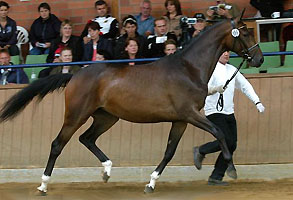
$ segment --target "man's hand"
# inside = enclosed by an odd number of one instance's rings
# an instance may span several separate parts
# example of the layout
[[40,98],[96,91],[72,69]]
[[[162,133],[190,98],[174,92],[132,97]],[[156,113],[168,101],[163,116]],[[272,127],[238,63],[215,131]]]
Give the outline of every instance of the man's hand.
[[213,87],[209,87],[208,90],[208,95],[212,95],[216,93],[217,92],[219,92],[221,95],[225,90],[223,85],[221,85],[219,86]]
[[265,108],[261,102],[257,102],[259,103],[256,103],[256,105],[258,112],[263,113],[265,110]]

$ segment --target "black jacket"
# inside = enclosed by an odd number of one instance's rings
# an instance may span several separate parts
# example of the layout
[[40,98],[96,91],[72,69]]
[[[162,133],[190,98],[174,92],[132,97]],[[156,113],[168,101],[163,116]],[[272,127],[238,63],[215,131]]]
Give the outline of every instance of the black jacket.
[[[112,55],[113,50],[112,41],[109,40],[105,38],[101,37],[100,37],[97,45],[97,49],[101,49],[108,52],[111,57],[113,57],[113,53]],[[92,60],[93,52],[93,42],[91,39],[91,41],[84,45],[83,43],[83,47],[84,51],[83,52],[83,56],[82,60],[85,61],[90,61]]]
[[250,4],[260,11],[262,17],[268,17],[270,18],[272,13],[275,12],[283,12],[284,10],[284,1],[282,0],[277,0],[279,1],[273,0],[250,0]]
[[[121,58],[121,55],[124,53],[125,49],[125,44],[126,40],[128,37],[127,33],[125,33],[117,38],[115,42],[114,55],[115,58]],[[136,32],[136,37],[135,37],[138,41],[139,42],[139,46],[138,55],[141,56],[145,57],[147,52],[147,42],[144,36],[142,36],[137,33]]]
[[54,14],[50,14],[49,18],[48,19],[44,21],[41,17],[37,18],[33,23],[30,30],[29,36],[31,44],[35,47],[35,43],[38,42],[43,43],[47,42],[51,42],[52,43],[54,39],[56,39],[60,34],[60,28],[61,22]]
[[[165,56],[164,49],[164,43],[156,43],[156,40],[157,36],[149,36],[148,40],[147,41],[148,50],[147,57],[153,58],[157,57],[161,57]],[[175,34],[173,32],[169,32],[165,35],[167,36],[167,41],[168,39],[172,39],[176,42],[177,42],[177,38]]]
[[0,46],[12,45],[17,43],[17,35],[16,22],[12,19],[8,17],[7,18],[7,23],[5,27],[0,26]]
[[77,36],[72,35],[65,45],[63,42],[62,44],[62,37],[60,36],[55,39],[52,43],[50,47],[49,53],[46,60],[48,64],[49,63],[52,63],[55,57],[55,52],[59,47],[59,45],[61,45],[69,47],[72,49],[73,61],[73,62],[80,61],[81,61],[82,57],[83,49],[81,41],[79,37]]

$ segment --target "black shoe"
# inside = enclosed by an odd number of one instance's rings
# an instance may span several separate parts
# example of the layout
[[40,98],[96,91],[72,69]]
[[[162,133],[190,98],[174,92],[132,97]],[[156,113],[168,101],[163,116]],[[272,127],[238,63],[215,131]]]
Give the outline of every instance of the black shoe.
[[236,169],[233,163],[229,164],[227,169],[226,172],[229,177],[233,179],[237,179],[237,174]]
[[195,166],[199,171],[202,167],[202,162],[205,157],[205,156],[200,153],[199,151],[199,147],[195,147],[193,148],[194,158],[194,164]]
[[227,182],[220,180],[214,179],[210,177],[209,177],[208,181],[208,185],[219,186],[228,186],[229,185],[228,182]]

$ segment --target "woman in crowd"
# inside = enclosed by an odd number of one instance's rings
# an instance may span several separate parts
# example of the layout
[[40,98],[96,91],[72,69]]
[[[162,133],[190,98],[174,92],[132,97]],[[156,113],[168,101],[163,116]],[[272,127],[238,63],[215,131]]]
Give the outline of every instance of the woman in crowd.
[[49,54],[47,58],[47,62],[49,63],[54,62],[60,62],[60,58],[59,58],[61,50],[65,47],[70,47],[72,50],[73,62],[80,61],[82,57],[82,46],[80,38],[78,36],[72,35],[72,29],[73,25],[72,22],[67,19],[66,19],[62,22],[60,30],[60,36],[57,37],[52,43],[50,47]]
[[112,57],[111,53],[113,52],[112,42],[106,38],[102,37],[100,37],[100,31],[101,27],[100,27],[99,23],[92,21],[88,24],[88,33],[89,33],[88,37],[90,37],[90,41],[89,42],[85,44],[83,43],[84,48],[83,46],[84,51],[83,54],[83,59],[81,60],[88,61],[96,61],[97,51],[103,49],[101,50],[107,51],[110,55]]
[[17,39],[17,35],[16,22],[8,16],[10,6],[9,5],[9,4],[4,1],[0,1],[0,27],[1,25],[0,34],[0,49],[8,49],[10,56],[19,55],[19,50],[17,46],[16,47]]
[[181,9],[181,5],[179,1],[180,0],[166,0],[165,3],[165,7],[167,10],[167,12],[164,17],[166,20],[168,28],[168,32],[174,32],[177,37],[177,39],[179,39],[182,33],[182,29],[180,26],[180,19],[183,17]]
[[32,25],[30,29],[29,38],[30,36],[30,41],[33,47],[30,51],[30,54],[33,55],[47,54],[49,53],[49,49],[54,39],[55,40],[60,34],[60,29],[61,21],[53,14],[51,14],[51,9],[48,3],[42,3],[38,6],[38,10],[40,14],[40,17],[35,20]]
[[[135,38],[130,38],[132,37],[128,38],[127,38],[125,42],[125,48],[124,53],[123,53],[121,58],[124,59],[133,59],[142,58],[142,57],[139,53],[139,41]],[[129,65],[143,64],[141,62],[137,63],[133,62],[129,62]]]
[[[59,66],[54,68],[50,73],[50,75],[53,74],[64,73],[68,73],[73,74],[80,70],[80,67],[76,65],[72,65],[68,66],[64,65],[66,66]],[[72,49],[69,47],[65,47],[61,50],[60,54],[60,58],[59,56],[58,62],[64,62],[62,63],[71,62],[73,61],[73,56]]]
[[115,43],[115,47],[114,52],[115,58],[120,58],[123,53],[125,49],[126,40],[129,38],[137,38],[135,39],[139,41],[140,46],[138,52],[139,50],[139,54],[145,56],[147,48],[146,49],[147,42],[145,37],[141,35],[138,34],[137,29],[137,22],[135,18],[131,15],[129,15],[125,17],[122,22],[123,30],[125,33],[119,36],[116,41]]

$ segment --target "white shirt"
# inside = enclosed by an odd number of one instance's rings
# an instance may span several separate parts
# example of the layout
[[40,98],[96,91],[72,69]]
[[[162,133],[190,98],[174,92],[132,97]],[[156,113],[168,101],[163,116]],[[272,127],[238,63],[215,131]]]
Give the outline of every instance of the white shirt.
[[[248,97],[254,104],[260,101],[252,86],[244,76],[239,72],[238,72],[235,77],[231,80],[223,94],[223,98],[224,102],[223,109],[222,111],[217,111],[216,106],[220,95],[218,92],[212,95],[207,96],[204,107],[205,115],[207,116],[215,113],[230,114],[234,113],[234,103],[233,101],[235,88],[238,89]],[[233,74],[237,69],[233,66],[229,64],[224,65],[218,62],[214,71],[208,83],[208,87],[224,86],[227,80],[230,79]]]

